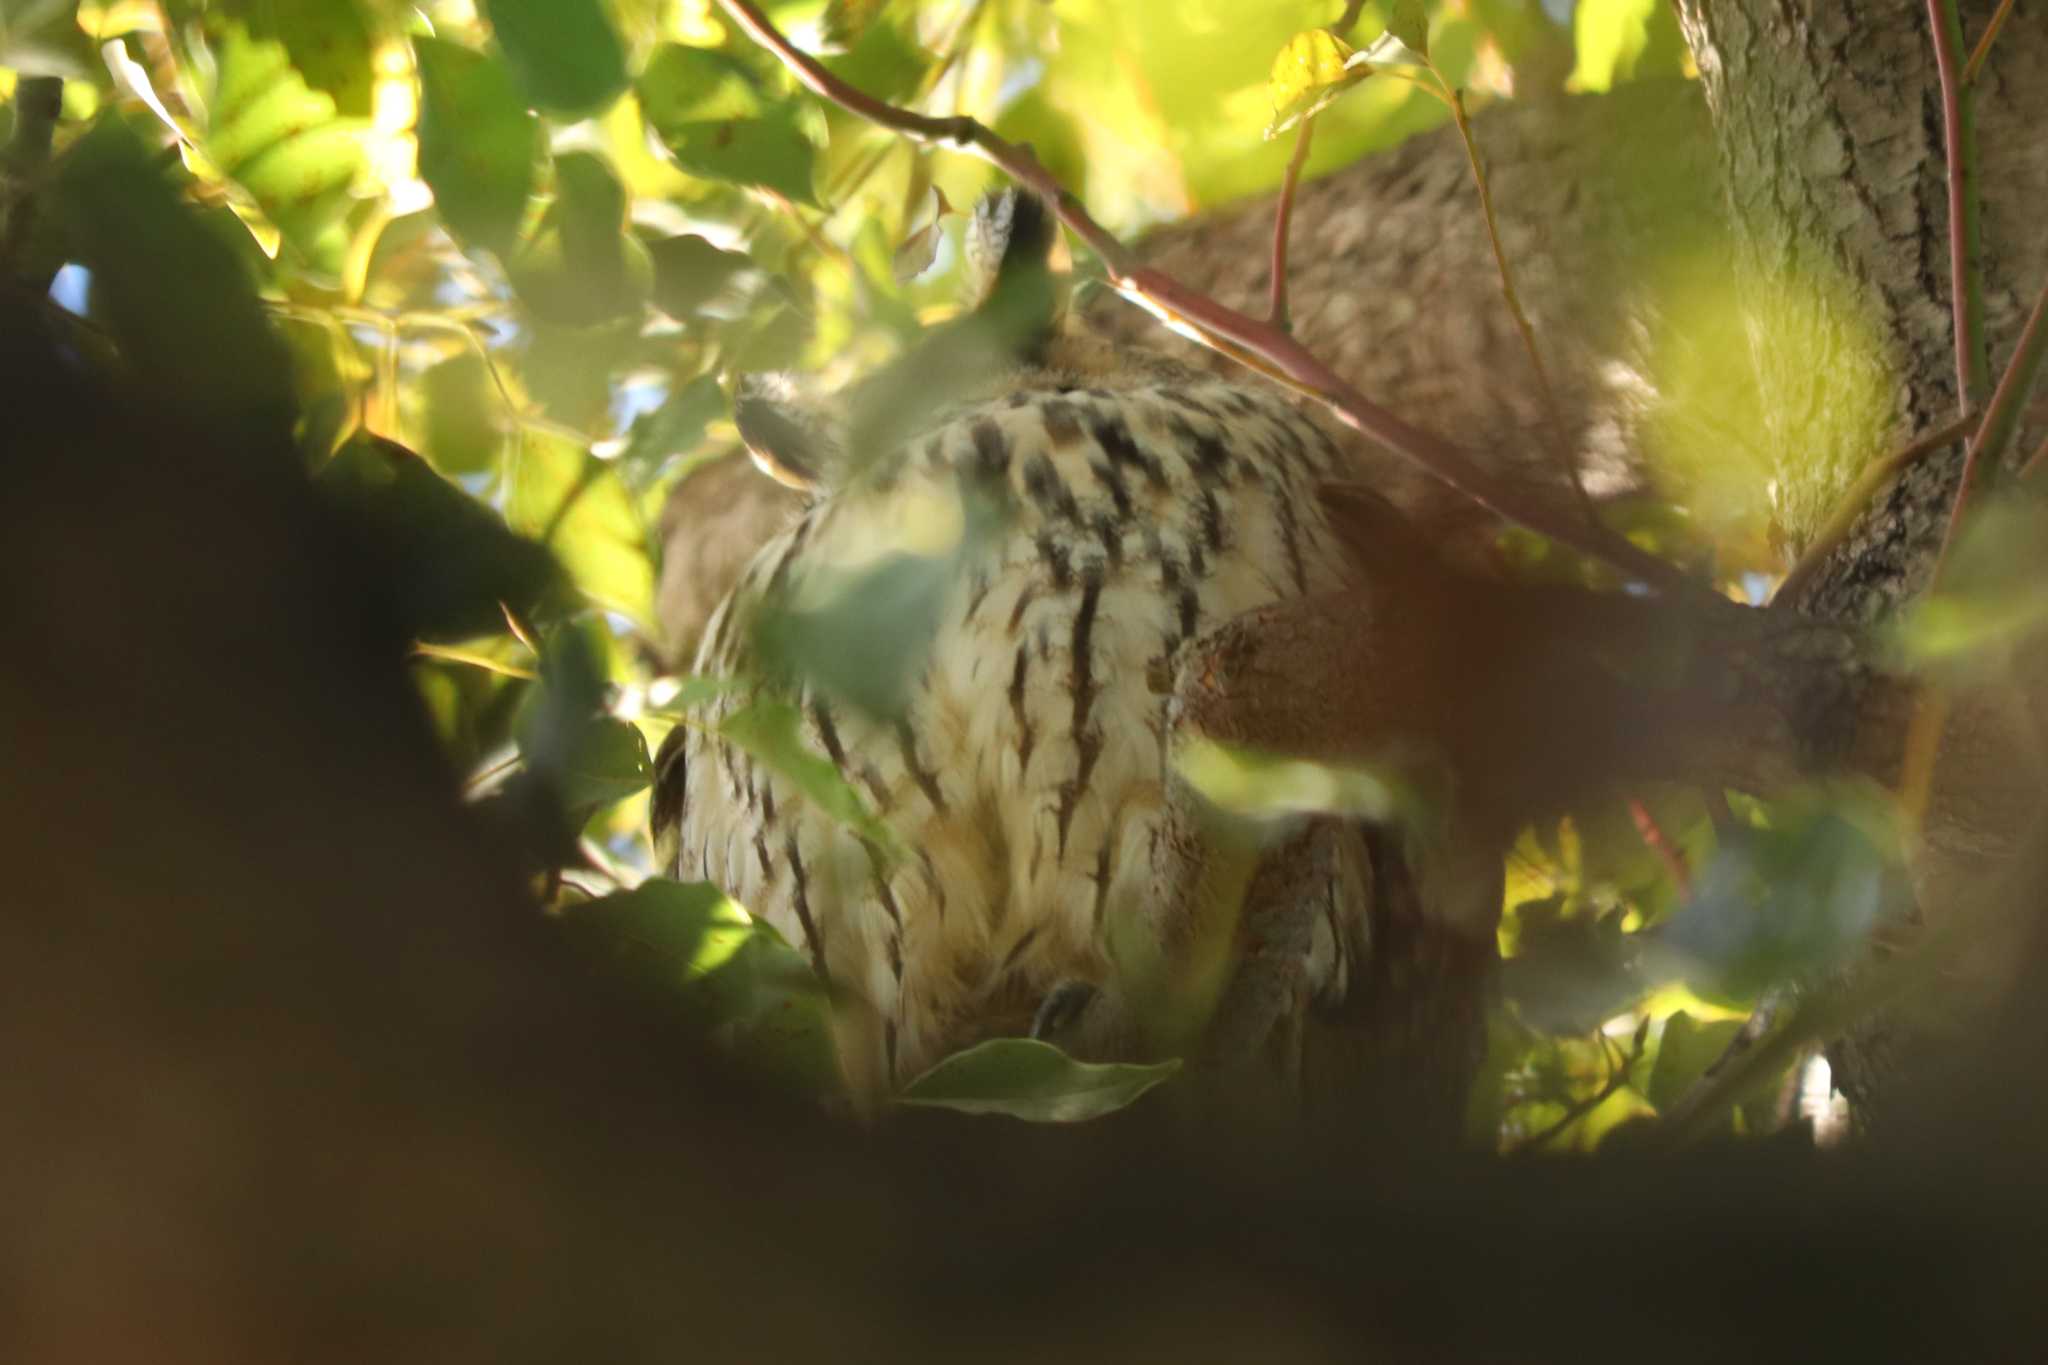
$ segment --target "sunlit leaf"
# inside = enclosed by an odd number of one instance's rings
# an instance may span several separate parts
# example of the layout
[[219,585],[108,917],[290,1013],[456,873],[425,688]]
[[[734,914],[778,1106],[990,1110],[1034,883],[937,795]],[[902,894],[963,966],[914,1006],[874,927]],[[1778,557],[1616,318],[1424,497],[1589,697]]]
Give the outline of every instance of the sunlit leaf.
[[1659,75],[1678,75],[1683,69],[1686,50],[1673,7],[1665,0],[1578,0],[1573,13],[1577,63],[1571,78],[1573,89],[1604,92],[1620,81]]
[[1399,781],[1392,773],[1351,765],[1339,765],[1271,755],[1206,740],[1186,740],[1175,748],[1174,768],[1209,801],[1226,810],[1252,816],[1278,816],[1311,813],[1338,813],[1376,820],[1390,819],[1408,798]]
[[550,430],[528,428],[509,464],[506,513],[512,527],[543,542],[558,555],[576,586],[596,603],[644,624],[649,618],[653,587],[653,570],[640,517],[616,471],[590,454],[587,448]]
[[747,702],[727,715],[717,726],[721,735],[797,788],[813,805],[878,849],[889,850],[895,847],[894,833],[870,811],[860,793],[839,772],[832,762],[811,748],[802,738],[799,713],[792,704],[764,695]]
[[333,97],[308,85],[280,42],[254,37],[239,23],[224,24],[215,52],[217,75],[202,145],[207,158],[218,172],[242,187],[294,248],[324,271],[336,271],[347,242],[340,219],[351,201],[351,187],[365,164],[362,121],[338,118]]
[[1663,1112],[1701,1080],[1709,1067],[1721,1058],[1744,1025],[1740,1019],[1699,1021],[1686,1011],[1679,1011],[1664,1021],[1654,1066],[1644,1091],[1652,1104]]
[[449,475],[472,474],[493,469],[505,445],[502,422],[506,415],[504,399],[492,381],[487,365],[475,349],[467,349],[427,369],[419,385],[423,414],[422,449],[437,469]]
[[549,113],[577,118],[601,112],[625,88],[627,81],[624,51],[600,0],[485,0],[483,9],[512,70],[534,105]]
[[358,0],[234,0],[222,7],[226,13],[242,19],[254,37],[282,42],[293,65],[309,85],[332,96],[336,112],[351,118],[368,118],[372,112],[373,82],[371,20]]
[[542,143],[540,124],[528,111],[507,67],[497,57],[422,35],[413,39],[421,83],[418,165],[421,176],[433,190],[442,219],[456,235],[502,253],[514,242],[534,180]]
[[708,883],[685,884],[654,877],[630,891],[569,908],[559,919],[566,934],[633,980],[674,999],[706,1034],[762,1073],[814,1096],[837,1089],[840,1084],[828,996],[802,956]]
[[1274,115],[1265,132],[1268,139],[1321,111],[1341,95],[1346,87],[1362,76],[1347,72],[1345,65],[1353,49],[1327,30],[1318,28],[1295,34],[1274,58],[1268,84]]
[[999,1114],[1035,1122],[1078,1122],[1097,1118],[1127,1107],[1181,1069],[1177,1059],[1151,1065],[1083,1063],[1049,1044],[1035,1039],[1005,1038],[989,1041],[945,1059],[910,1083],[894,1100],[899,1104],[947,1109],[970,1114]]

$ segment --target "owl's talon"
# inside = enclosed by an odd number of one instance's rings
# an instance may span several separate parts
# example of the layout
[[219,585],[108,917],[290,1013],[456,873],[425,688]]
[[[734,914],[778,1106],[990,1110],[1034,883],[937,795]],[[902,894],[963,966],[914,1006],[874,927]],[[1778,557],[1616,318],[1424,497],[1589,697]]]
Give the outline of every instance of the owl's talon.
[[1058,983],[1044,996],[1034,1016],[1028,1036],[1036,1040],[1051,1041],[1068,1030],[1088,1008],[1100,993],[1093,983],[1079,979],[1069,979]]

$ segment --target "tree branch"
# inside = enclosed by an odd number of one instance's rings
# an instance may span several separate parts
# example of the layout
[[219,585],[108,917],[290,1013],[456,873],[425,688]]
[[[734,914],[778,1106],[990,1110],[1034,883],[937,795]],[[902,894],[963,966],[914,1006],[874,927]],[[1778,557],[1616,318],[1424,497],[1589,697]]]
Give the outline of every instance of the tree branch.
[[1674,566],[1643,551],[1618,534],[1495,478],[1453,444],[1415,427],[1365,397],[1284,332],[1228,308],[1156,270],[1136,264],[1132,253],[1094,220],[1075,196],[1063,189],[1028,148],[1008,141],[969,117],[935,118],[892,106],[846,84],[788,41],[749,0],[719,0],[720,7],[754,40],[776,55],[805,87],[854,114],[918,140],[943,144],[979,155],[1046,199],[1059,219],[1100,257],[1114,289],[1176,330],[1266,373],[1325,405],[1340,422],[1414,464],[1478,504],[1670,595],[1709,595]]

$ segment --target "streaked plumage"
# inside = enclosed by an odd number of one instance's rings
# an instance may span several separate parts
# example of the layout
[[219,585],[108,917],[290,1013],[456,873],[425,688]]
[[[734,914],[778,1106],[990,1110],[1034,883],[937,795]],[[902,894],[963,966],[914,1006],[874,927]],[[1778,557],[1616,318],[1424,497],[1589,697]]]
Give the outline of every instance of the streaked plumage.
[[[731,744],[697,727],[679,728],[659,761],[656,824],[676,877],[715,881],[808,953],[819,970],[869,1007],[845,1051],[859,1085],[905,1082],[941,1055],[995,1033],[1023,1033],[1041,996],[1063,978],[1104,979],[1104,924],[1144,911],[1163,814],[1169,690],[1180,651],[1200,633],[1250,608],[1339,585],[1344,557],[1313,490],[1337,472],[1338,450],[1321,430],[1278,397],[1153,359],[1071,342],[1053,360],[1084,359],[1088,369],[1034,368],[952,411],[821,499],[757,556],[711,623],[695,665],[699,675],[752,676],[759,669],[748,623],[764,601],[794,602],[819,575],[876,552],[911,506],[958,507],[964,491],[995,495],[1008,518],[963,564],[901,723],[882,722],[798,684],[806,740],[834,763],[900,837],[907,855],[893,862]],[[701,719],[714,724],[746,699],[741,692],[710,706]]]

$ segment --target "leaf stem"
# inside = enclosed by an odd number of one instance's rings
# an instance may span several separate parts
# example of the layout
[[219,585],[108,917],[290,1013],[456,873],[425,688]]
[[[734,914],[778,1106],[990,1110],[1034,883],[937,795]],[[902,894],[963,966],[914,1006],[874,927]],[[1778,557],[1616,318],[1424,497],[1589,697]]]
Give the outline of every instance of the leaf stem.
[[1514,285],[1512,271],[1500,237],[1489,184],[1459,89],[1455,89],[1431,60],[1428,68],[1438,81],[1471,166],[1500,283],[1501,292],[1534,372],[1545,414],[1552,451],[1577,496],[1584,514],[1590,522],[1597,516],[1576,464],[1565,445],[1562,413],[1533,332]]

